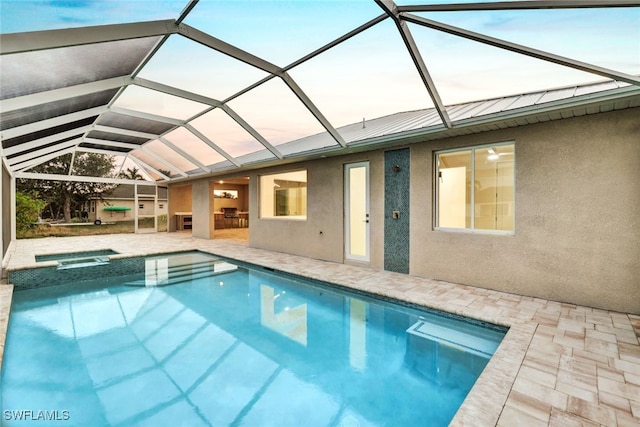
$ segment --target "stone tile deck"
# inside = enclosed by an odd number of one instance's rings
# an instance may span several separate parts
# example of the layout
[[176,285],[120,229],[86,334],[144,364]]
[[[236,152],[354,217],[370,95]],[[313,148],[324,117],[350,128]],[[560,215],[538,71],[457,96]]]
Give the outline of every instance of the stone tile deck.
[[[237,240],[204,240],[180,233],[160,233],[156,234],[57,238],[17,241],[10,249],[8,269],[31,268],[35,263],[34,254],[41,254],[103,249],[112,249],[127,256],[196,249],[330,282],[510,327],[508,334],[458,412],[451,426],[640,426],[640,316],[521,296],[401,274],[327,262],[251,248]],[[4,341],[12,288],[0,285],[0,343]]]

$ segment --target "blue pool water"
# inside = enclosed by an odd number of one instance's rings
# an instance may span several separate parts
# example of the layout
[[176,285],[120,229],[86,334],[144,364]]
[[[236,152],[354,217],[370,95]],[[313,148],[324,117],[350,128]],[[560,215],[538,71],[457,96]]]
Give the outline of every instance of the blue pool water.
[[252,267],[233,264],[202,253],[192,252],[144,258],[140,273],[106,280],[93,280],[14,292],[2,372],[2,425],[127,426],[447,426],[504,335],[506,330],[369,298]]

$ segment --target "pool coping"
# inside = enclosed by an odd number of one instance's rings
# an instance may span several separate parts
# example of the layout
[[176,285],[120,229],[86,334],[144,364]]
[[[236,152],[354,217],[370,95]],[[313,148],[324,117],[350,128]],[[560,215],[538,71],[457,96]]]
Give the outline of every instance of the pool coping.
[[[159,233],[155,235],[120,235],[100,236],[100,245],[119,252],[116,258],[196,250],[279,270],[350,288],[508,327],[509,331],[451,422],[452,426],[539,425],[640,425],[640,316],[597,309],[440,281],[426,278],[312,259],[253,248],[226,240],[206,240],[179,233]],[[7,265],[8,269],[30,268],[36,263],[28,257],[54,243],[62,252],[63,246],[78,249],[79,245],[95,248],[95,238],[51,238],[17,242]],[[7,303],[0,288],[0,314]],[[0,331],[3,320],[0,316]]]
[[0,374],[2,371],[2,363],[6,338],[8,323],[13,292],[13,285],[7,284],[5,280],[0,283]]

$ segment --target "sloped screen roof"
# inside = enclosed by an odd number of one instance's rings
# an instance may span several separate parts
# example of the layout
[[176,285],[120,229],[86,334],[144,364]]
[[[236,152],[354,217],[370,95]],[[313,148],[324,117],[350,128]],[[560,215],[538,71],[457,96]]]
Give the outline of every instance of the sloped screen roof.
[[[615,102],[615,109],[640,106],[640,1],[567,1],[459,2],[441,1],[422,6],[411,1],[331,2],[184,2],[155,3],[131,2],[130,8],[98,1],[102,13],[83,12],[54,2],[29,24],[17,22],[22,2],[2,2],[2,28],[22,30],[1,35],[0,125],[3,154],[14,173],[27,173],[29,169],[58,155],[86,151],[113,155],[144,170],[150,180],[216,174],[274,164],[279,161],[383,146],[403,138],[428,138],[487,130],[487,122],[499,127],[529,123],[534,119],[519,122],[513,118],[576,105],[573,115],[599,111],[594,102]],[[75,20],[95,24],[87,27],[62,28],[72,14]]]

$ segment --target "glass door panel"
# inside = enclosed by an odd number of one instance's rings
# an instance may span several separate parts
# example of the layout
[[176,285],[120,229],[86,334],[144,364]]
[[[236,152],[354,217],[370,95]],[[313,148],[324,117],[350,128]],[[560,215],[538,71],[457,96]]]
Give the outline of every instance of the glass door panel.
[[346,258],[356,260],[368,262],[370,257],[369,250],[370,227],[369,218],[369,166],[368,162],[363,162],[345,165],[345,250]]

